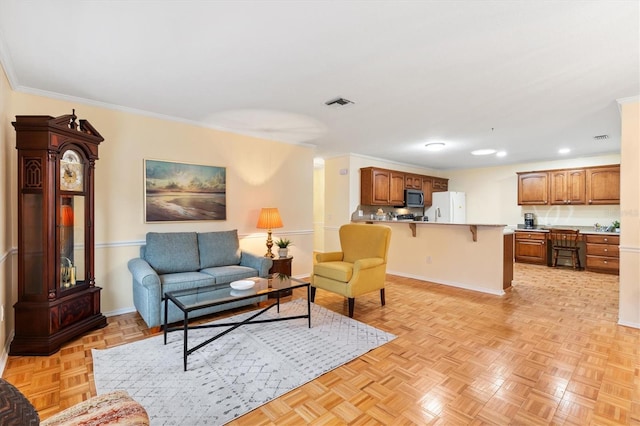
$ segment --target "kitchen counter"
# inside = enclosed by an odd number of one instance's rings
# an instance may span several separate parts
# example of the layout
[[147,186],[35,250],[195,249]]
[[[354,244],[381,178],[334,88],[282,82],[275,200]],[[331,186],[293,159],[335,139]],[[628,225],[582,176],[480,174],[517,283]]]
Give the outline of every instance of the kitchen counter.
[[593,227],[587,226],[537,226],[534,228],[523,228],[525,227],[515,229],[514,231],[521,232],[542,232],[547,233],[554,229],[579,229],[581,234],[598,235],[609,235],[613,236],[620,235],[620,232],[600,231],[594,230]]
[[433,222],[406,219],[408,220],[389,220],[363,219],[361,220],[351,220],[355,223],[365,223],[372,224],[376,223],[387,224],[408,224],[415,238],[417,234],[417,226],[425,227],[436,226],[453,226],[457,227],[464,226],[468,227],[473,236],[473,241],[477,241],[477,231],[478,227],[491,227],[504,229],[506,234],[511,233],[506,229],[506,225],[502,224],[484,224],[462,223],[455,223]]
[[[408,220],[365,220],[353,220],[353,222],[373,224],[383,224],[392,227],[391,241],[388,259],[387,273],[497,295],[504,295],[504,289],[509,287],[513,278],[513,236],[509,230],[505,236],[505,225],[493,224],[462,224],[427,222]],[[505,254],[507,249],[511,252]]]

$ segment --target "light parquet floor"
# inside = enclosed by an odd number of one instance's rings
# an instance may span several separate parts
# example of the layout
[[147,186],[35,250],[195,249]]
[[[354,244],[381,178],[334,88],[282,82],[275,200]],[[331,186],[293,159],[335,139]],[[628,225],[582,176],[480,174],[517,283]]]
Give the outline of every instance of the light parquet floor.
[[[640,425],[640,330],[617,325],[618,277],[608,275],[516,263],[514,286],[500,297],[389,275],[386,292],[387,306],[380,308],[378,292],[356,299],[355,319],[396,334],[397,339],[235,420],[231,425],[297,425],[301,424],[354,425]],[[67,344],[57,353],[48,357],[9,357],[3,376],[26,394],[43,418],[96,394],[93,379],[91,349],[110,347],[145,338],[151,334],[137,314],[127,314],[109,318],[108,326]],[[342,297],[319,290],[315,302],[339,313],[347,313],[347,303]]]

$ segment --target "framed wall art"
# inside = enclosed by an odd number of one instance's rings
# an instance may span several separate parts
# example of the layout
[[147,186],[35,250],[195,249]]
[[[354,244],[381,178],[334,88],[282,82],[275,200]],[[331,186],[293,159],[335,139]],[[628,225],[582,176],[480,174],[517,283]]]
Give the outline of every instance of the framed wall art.
[[145,181],[144,204],[145,222],[203,221],[208,220],[226,220],[226,168],[175,162],[144,159],[144,177]]

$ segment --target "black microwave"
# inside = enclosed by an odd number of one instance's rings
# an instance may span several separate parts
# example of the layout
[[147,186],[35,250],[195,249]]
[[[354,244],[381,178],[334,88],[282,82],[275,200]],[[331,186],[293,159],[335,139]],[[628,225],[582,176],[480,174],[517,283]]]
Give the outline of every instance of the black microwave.
[[405,189],[404,194],[404,200],[405,202],[404,207],[424,207],[424,195],[423,191],[419,190],[411,189]]

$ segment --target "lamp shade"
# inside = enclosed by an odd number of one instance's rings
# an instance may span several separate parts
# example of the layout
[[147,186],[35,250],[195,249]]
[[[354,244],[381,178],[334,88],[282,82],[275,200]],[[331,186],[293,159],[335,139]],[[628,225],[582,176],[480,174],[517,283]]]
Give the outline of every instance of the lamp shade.
[[262,208],[260,214],[257,225],[257,228],[262,229],[271,229],[284,227],[279,213],[277,208]]

